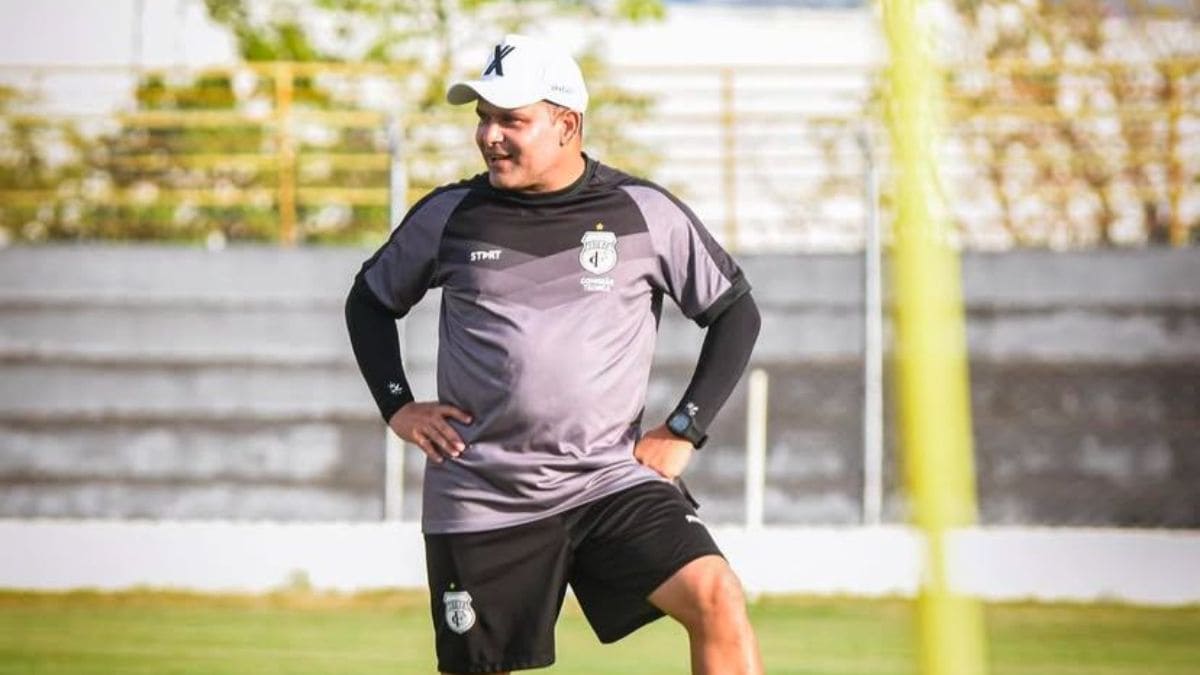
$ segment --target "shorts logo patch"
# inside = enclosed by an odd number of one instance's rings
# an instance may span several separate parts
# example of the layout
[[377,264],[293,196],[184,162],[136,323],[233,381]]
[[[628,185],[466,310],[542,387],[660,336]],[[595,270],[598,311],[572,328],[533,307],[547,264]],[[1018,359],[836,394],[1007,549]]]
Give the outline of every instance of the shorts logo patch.
[[468,591],[448,591],[443,593],[444,614],[447,626],[456,633],[461,634],[465,633],[475,624],[476,616],[471,604],[472,599]]

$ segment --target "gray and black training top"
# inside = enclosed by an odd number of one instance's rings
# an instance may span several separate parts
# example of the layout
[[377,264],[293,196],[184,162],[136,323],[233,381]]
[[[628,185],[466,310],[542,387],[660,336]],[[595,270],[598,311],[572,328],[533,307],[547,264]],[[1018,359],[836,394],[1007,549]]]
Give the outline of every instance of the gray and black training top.
[[688,317],[704,327],[750,289],[739,268],[687,207],[662,188],[589,159],[581,179],[564,190],[532,196],[492,188],[485,174],[437,189],[413,207],[385,245],[364,263],[360,276],[375,297],[398,318],[405,315],[432,286],[442,289],[437,375],[438,399],[473,415],[470,425],[448,420],[469,446],[460,457],[426,466],[422,527],[428,533],[483,531],[530,522],[661,476],[635,462],[632,452],[640,427],[663,296],[670,297]]

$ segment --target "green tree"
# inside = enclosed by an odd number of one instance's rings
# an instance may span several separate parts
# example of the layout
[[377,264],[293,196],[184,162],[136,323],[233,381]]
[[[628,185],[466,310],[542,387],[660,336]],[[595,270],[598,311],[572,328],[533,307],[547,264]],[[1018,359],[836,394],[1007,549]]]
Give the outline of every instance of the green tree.
[[1063,247],[1183,241],[1187,231],[1197,231],[1183,211],[1183,192],[1197,187],[1197,166],[1185,162],[1184,117],[1200,108],[1198,10],[1197,3],[1075,0],[952,0],[953,15],[943,44],[946,60],[955,64],[948,76],[948,95],[962,112],[951,135],[973,165],[984,169],[963,194],[995,204],[1013,244]]
[[[134,94],[135,113],[118,117],[116,130],[88,138],[66,125],[55,133],[69,140],[74,164],[45,165],[42,138],[49,126],[9,124],[0,131],[14,137],[0,162],[0,186],[35,187],[73,195],[18,209],[0,209],[0,223],[18,238],[271,241],[279,237],[278,185],[293,182],[310,196],[298,202],[298,239],[309,242],[373,241],[390,227],[387,205],[377,195],[388,186],[388,115],[399,121],[412,198],[435,185],[477,170],[480,164],[470,143],[470,112],[442,104],[444,88],[459,66],[454,56],[466,47],[495,39],[501,31],[532,31],[555,20],[581,21],[598,30],[611,23],[662,18],[661,0],[572,0],[568,2],[502,2],[498,0],[274,0],[204,0],[210,18],[232,34],[244,66],[198,73],[148,72],[139,78]],[[593,95],[589,113],[589,149],[647,172],[653,157],[626,137],[621,126],[648,115],[653,101],[615,88],[594,48],[581,59]],[[343,69],[274,68],[278,64],[345,63]],[[274,118],[278,101],[287,99],[286,139]],[[283,144],[294,148],[296,162],[274,161]],[[347,202],[329,194],[354,192],[369,195]],[[380,113],[364,123],[363,111]],[[8,101],[0,91],[0,113]],[[191,123],[178,123],[181,115],[190,115]]]
[[57,198],[61,194],[70,195],[86,188],[87,171],[81,160],[82,149],[89,144],[72,122],[59,120],[47,121],[34,114],[39,102],[31,95],[13,87],[0,85],[0,189],[9,194],[0,204],[0,243],[6,244],[12,239],[31,241],[77,236],[86,226],[86,210],[78,198]]
[[[442,97],[451,79],[463,73],[457,55],[495,40],[504,32],[533,31],[558,21],[582,22],[597,33],[617,23],[659,20],[666,16],[662,0],[571,0],[564,2],[492,0],[284,0],[266,4],[233,0],[205,0],[211,17],[237,37],[240,53],[248,60],[316,60],[379,64],[405,71],[394,83],[388,107],[404,121],[403,142],[409,161],[411,198],[480,166],[462,129],[471,119],[469,111],[448,109]],[[616,87],[600,54],[597,41],[579,58],[592,95],[589,106],[587,144],[599,154],[641,173],[652,169],[656,159],[647,147],[633,142],[621,128],[648,117],[654,100]],[[446,141],[457,135],[459,143]]]

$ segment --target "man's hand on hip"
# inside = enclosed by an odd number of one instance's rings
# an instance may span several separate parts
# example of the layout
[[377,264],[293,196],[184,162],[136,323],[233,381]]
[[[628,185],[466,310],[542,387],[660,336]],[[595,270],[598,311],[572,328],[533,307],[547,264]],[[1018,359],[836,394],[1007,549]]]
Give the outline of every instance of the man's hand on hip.
[[645,433],[634,449],[634,455],[638,462],[652,469],[667,478],[673,480],[682,474],[691,458],[694,448],[690,442],[675,435],[668,430],[665,425],[661,425]]
[[409,402],[402,407],[389,419],[389,426],[397,435],[406,441],[420,447],[430,460],[439,463],[446,457],[458,457],[465,449],[465,445],[457,432],[446,422],[446,418],[453,418],[465,424],[470,424],[472,420],[470,415],[454,406],[435,402]]

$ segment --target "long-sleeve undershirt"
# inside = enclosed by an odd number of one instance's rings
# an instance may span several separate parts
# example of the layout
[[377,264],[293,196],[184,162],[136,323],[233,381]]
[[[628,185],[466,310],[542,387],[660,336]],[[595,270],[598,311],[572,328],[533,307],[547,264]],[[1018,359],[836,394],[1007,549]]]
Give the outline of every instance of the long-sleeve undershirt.
[[696,425],[702,430],[706,430],[728,398],[744,371],[748,362],[761,326],[761,318],[757,307],[750,293],[746,292],[724,310],[708,327],[693,376],[676,410],[688,410],[690,403],[696,412],[691,413]]
[[385,422],[389,421],[396,411],[406,404],[415,400],[403,368],[395,314],[380,302],[359,274],[356,278],[347,298],[345,306],[345,316],[352,347],[360,370]]

